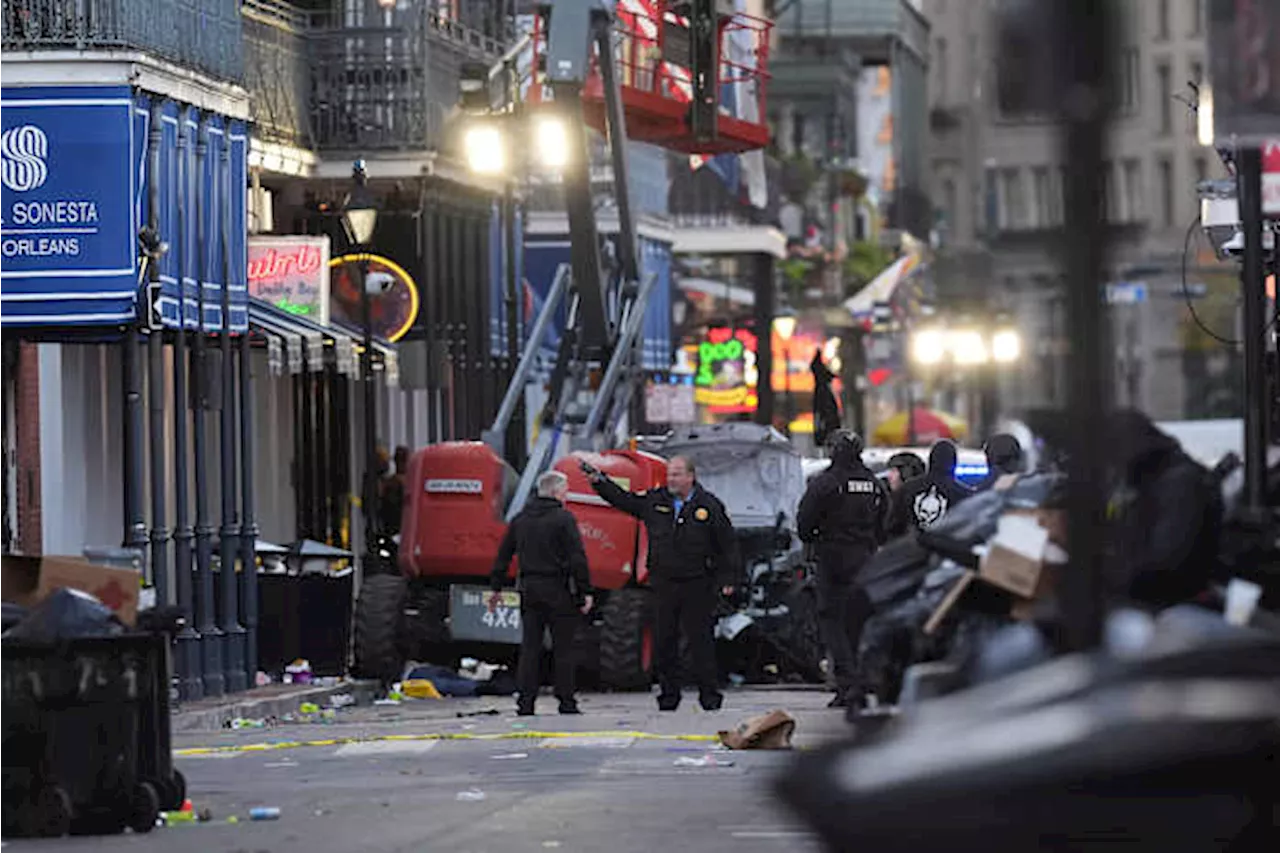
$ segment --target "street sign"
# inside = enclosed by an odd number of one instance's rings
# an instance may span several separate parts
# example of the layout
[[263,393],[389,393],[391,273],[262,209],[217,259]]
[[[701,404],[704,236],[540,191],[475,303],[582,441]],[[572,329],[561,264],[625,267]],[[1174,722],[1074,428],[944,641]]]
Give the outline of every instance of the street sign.
[[1146,302],[1148,297],[1148,288],[1146,282],[1119,282],[1106,285],[1106,299],[1109,304],[1138,304]]
[[1209,58],[1214,139],[1225,145],[1234,137],[1239,144],[1260,145],[1280,135],[1280,52],[1275,49],[1277,35],[1280,31],[1280,4],[1272,0],[1210,0],[1208,7],[1209,29]]
[[1280,218],[1280,138],[1267,140],[1262,149],[1262,197],[1263,215],[1269,217]]

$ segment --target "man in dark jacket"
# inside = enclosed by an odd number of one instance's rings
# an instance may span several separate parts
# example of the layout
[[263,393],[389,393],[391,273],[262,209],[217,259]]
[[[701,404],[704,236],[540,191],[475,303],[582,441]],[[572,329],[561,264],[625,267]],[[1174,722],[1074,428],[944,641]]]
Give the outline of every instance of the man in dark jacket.
[[1025,457],[1021,444],[1013,435],[1001,433],[992,436],[984,447],[988,468],[988,474],[976,491],[985,491],[991,489],[999,479],[1007,475],[1024,473]]
[[562,472],[550,471],[538,478],[537,493],[508,526],[492,570],[491,587],[495,593],[490,606],[496,606],[496,594],[504,585],[513,555],[517,557],[522,638],[517,677],[518,694],[517,713],[522,716],[533,716],[540,683],[544,631],[550,626],[555,664],[555,691],[561,714],[580,714],[574,694],[574,663],[571,652],[580,615],[589,611],[593,603],[587,559],[575,518],[563,505],[568,489],[568,479]]
[[1113,595],[1160,609],[1193,598],[1207,587],[1218,553],[1223,509],[1221,492],[1209,471],[1189,457],[1175,439],[1160,431],[1146,415],[1132,409],[1113,412],[1107,435],[1116,482],[1109,509],[1113,526],[1112,551],[1108,582]]
[[660,710],[675,711],[681,699],[679,637],[682,631],[689,648],[699,692],[699,702],[704,710],[718,710],[724,701],[718,683],[714,641],[715,609],[718,591],[730,596],[742,582],[741,560],[733,528],[722,502],[697,482],[693,462],[679,455],[668,461],[667,487],[635,494],[621,488],[587,463],[582,466],[597,493],[612,506],[641,520],[648,533],[647,569],[656,598],[655,638]]
[[883,541],[889,496],[886,486],[867,468],[861,457],[863,446],[861,438],[848,430],[838,430],[831,439],[832,465],[812,479],[798,507],[797,528],[801,540],[814,546],[818,563],[817,582],[820,627],[832,661],[837,690],[830,707],[850,707],[862,702],[856,655],[863,625],[871,612],[871,601],[856,582],[857,574]]
[[889,527],[892,536],[904,535],[912,529],[925,530],[940,521],[952,507],[973,493],[954,477],[958,451],[951,441],[944,439],[935,443],[930,451],[928,471],[924,475],[907,482],[894,496]]

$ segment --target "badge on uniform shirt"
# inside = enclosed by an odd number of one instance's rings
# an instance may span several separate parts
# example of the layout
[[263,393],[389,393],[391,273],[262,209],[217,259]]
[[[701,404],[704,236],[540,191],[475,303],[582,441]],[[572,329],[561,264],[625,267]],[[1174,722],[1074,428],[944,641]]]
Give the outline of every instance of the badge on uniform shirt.
[[849,480],[847,486],[848,492],[852,494],[872,494],[877,490],[874,482],[867,480]]
[[698,508],[694,514],[695,519],[699,521],[707,521],[709,517],[709,513],[707,509],[703,508]]

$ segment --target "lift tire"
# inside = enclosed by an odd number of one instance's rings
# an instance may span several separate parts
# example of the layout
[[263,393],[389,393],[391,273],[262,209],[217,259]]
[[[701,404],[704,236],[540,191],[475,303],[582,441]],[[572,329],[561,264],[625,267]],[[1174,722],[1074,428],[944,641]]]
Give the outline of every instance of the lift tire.
[[599,656],[600,682],[607,688],[626,691],[647,690],[652,683],[652,597],[648,590],[634,588],[612,591],[602,607]]
[[402,575],[378,574],[364,577],[357,600],[354,624],[354,672],[358,677],[378,679],[387,684],[399,680],[402,661],[399,635],[406,593],[406,582]]
[[402,647],[401,652],[405,659],[452,666],[456,663],[447,622],[450,604],[450,597],[448,588],[429,587],[418,583],[411,583],[408,588],[403,611]]

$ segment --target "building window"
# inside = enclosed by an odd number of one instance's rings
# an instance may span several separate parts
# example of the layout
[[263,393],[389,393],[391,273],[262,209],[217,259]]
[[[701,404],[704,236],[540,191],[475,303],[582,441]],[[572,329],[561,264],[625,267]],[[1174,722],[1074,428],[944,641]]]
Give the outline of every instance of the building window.
[[936,103],[946,104],[948,100],[947,84],[949,75],[947,45],[947,40],[943,38],[936,38],[933,61],[935,68],[936,79],[935,84],[937,93]]
[[1197,37],[1202,35],[1204,30],[1204,0],[1188,0],[1190,7],[1191,29],[1189,34],[1193,37]]
[[1158,0],[1157,5],[1157,32],[1156,36],[1157,40],[1165,41],[1169,39],[1169,0]]
[[1172,227],[1175,219],[1175,195],[1173,162],[1169,157],[1160,158],[1158,166],[1161,206],[1161,224],[1165,227]]
[[1167,61],[1157,65],[1157,97],[1159,102],[1160,130],[1160,135],[1169,135],[1172,130],[1172,115],[1173,101],[1171,77],[1171,69]]
[[942,189],[943,193],[943,208],[942,212],[945,225],[950,231],[954,231],[955,225],[955,220],[957,209],[957,188],[954,180],[948,178],[944,180]]
[[1024,192],[1019,171],[1015,168],[1001,169],[1000,178],[1000,226],[1002,230],[1019,230],[1026,227],[1027,222]]
[[1033,206],[1034,226],[1040,228],[1048,228],[1058,224],[1053,217],[1053,192],[1050,171],[1047,167],[1036,167],[1033,171]]
[[1140,89],[1141,85],[1140,66],[1140,54],[1137,47],[1123,49],[1121,71],[1122,76],[1121,105],[1122,112],[1131,113],[1136,111],[1140,103]]
[[1110,222],[1118,220],[1116,207],[1118,199],[1115,190],[1116,181],[1115,177],[1116,167],[1114,162],[1106,161],[1103,165],[1103,179],[1101,188],[1100,213],[1102,221]]
[[1128,159],[1122,163],[1122,209],[1120,215],[1122,221],[1131,222],[1141,222],[1144,218],[1143,189],[1142,185],[1141,162],[1136,159]]

